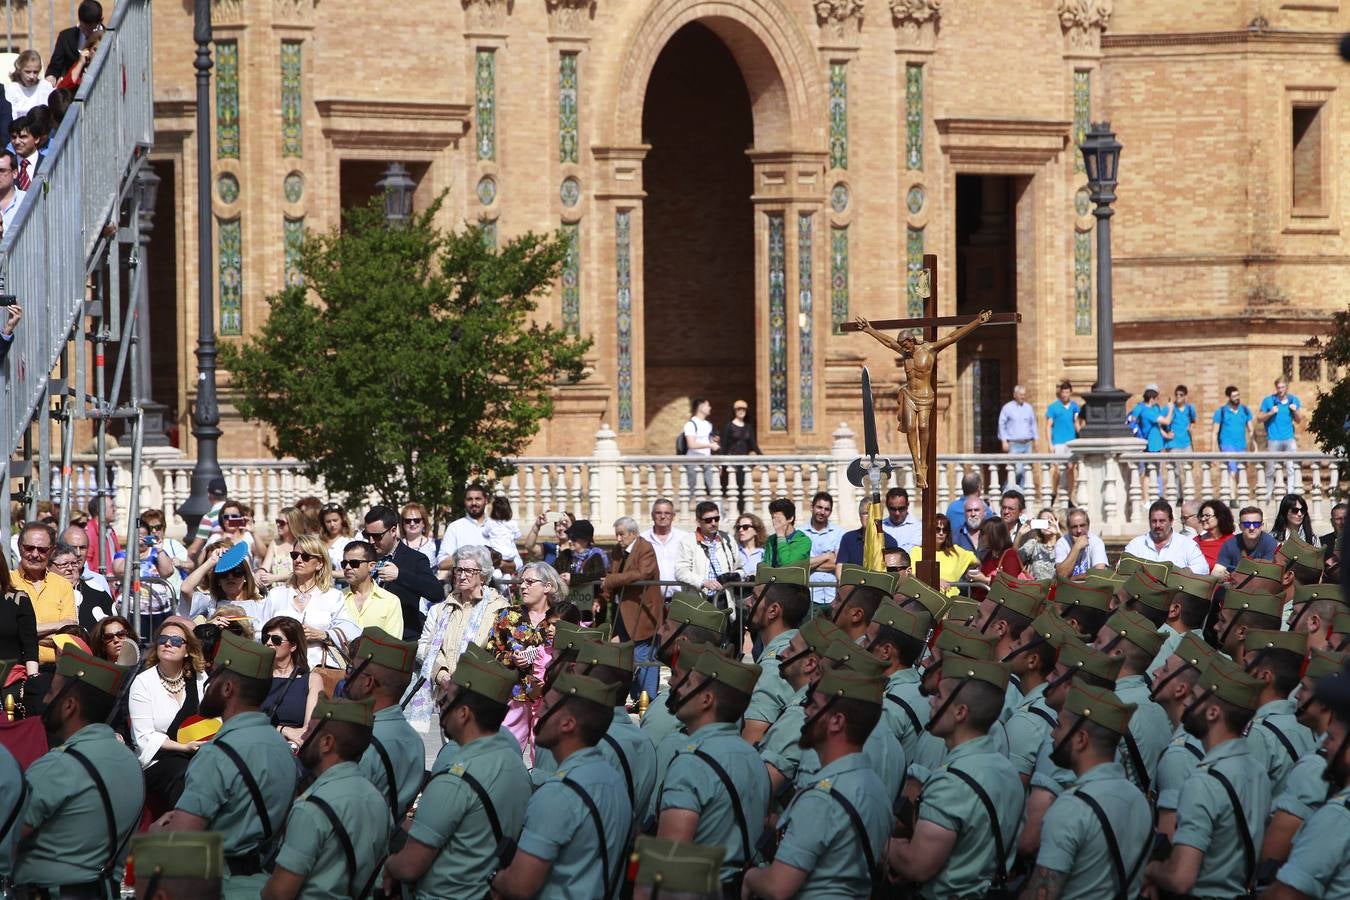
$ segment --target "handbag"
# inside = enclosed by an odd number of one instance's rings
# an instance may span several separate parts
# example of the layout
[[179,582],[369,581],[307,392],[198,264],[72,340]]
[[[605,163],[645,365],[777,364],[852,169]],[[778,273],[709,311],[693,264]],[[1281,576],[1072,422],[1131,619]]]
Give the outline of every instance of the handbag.
[[[321,643],[322,653],[320,663],[313,667],[313,671],[319,674],[323,681],[323,690],[330,696],[336,696],[337,687],[346,677],[349,661],[344,652],[330,641],[326,640]],[[336,665],[330,664],[336,661]]]

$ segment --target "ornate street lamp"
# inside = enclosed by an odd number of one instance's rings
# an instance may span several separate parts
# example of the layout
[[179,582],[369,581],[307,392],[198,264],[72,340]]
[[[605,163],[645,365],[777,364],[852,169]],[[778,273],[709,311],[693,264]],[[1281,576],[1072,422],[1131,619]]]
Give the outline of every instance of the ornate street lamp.
[[383,176],[375,185],[377,191],[383,194],[384,198],[386,220],[391,227],[400,227],[410,220],[413,209],[413,193],[416,186],[404,164],[397,162],[390,162]]
[[1129,394],[1114,385],[1114,353],[1111,230],[1112,204],[1115,200],[1119,157],[1122,146],[1116,139],[1108,121],[1092,124],[1080,147],[1085,163],[1090,199],[1095,205],[1097,245],[1097,378],[1092,390],[1086,393],[1086,422],[1081,436],[1085,438],[1105,438],[1128,437],[1130,433],[1125,421]]

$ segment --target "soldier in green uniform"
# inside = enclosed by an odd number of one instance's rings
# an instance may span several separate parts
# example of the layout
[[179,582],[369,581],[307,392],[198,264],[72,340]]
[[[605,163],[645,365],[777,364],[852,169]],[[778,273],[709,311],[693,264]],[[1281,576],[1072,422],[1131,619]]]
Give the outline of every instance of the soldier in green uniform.
[[581,897],[608,900],[618,895],[633,816],[622,777],[596,747],[612,722],[612,712],[619,695],[614,687],[593,678],[568,672],[559,676],[544,700],[545,710],[536,726],[536,744],[552,751],[560,767],[554,777],[542,784],[530,798],[517,850],[511,864],[492,877],[491,886],[496,895],[514,900],[537,897],[546,900]]
[[1157,769],[1155,802],[1158,812],[1157,831],[1170,839],[1175,830],[1176,814],[1181,789],[1205,754],[1199,739],[1187,731],[1182,722],[1182,716],[1189,701],[1192,689],[1201,672],[1216,652],[1194,632],[1186,633],[1162,668],[1155,670],[1151,696],[1167,715],[1172,728],[1170,740],[1161,757]]
[[1244,669],[1263,683],[1259,705],[1247,735],[1250,753],[1264,768],[1270,778],[1272,794],[1276,796],[1282,791],[1288,774],[1298,759],[1315,750],[1315,740],[1310,730],[1296,720],[1294,700],[1288,699],[1298,686],[1307,649],[1307,633],[1254,629],[1244,634]]
[[1256,867],[1255,851],[1261,844],[1271,799],[1269,782],[1261,765],[1248,751],[1248,742],[1241,737],[1258,706],[1262,683],[1216,655],[1208,663],[1194,686],[1182,720],[1187,730],[1199,737],[1206,751],[1194,774],[1181,788],[1171,852],[1167,858],[1149,863],[1144,880],[1161,890],[1201,898],[1235,898],[1251,891]]
[[1164,643],[1147,670],[1151,672],[1162,667],[1173,653],[1185,634],[1194,631],[1199,635],[1211,608],[1211,601],[1220,580],[1216,577],[1196,574],[1184,569],[1173,570],[1166,585],[1175,591],[1165,621],[1159,630],[1164,635]]
[[315,782],[296,799],[288,818],[275,866],[260,895],[266,900],[341,896],[364,897],[370,889],[387,854],[391,825],[387,801],[362,773],[358,763],[370,744],[375,719],[372,701],[334,700],[320,693],[299,756],[301,764],[317,775]]
[[1152,622],[1131,608],[1121,606],[1097,634],[1095,645],[1100,651],[1121,658],[1122,664],[1114,688],[1121,701],[1136,705],[1129,728],[1119,745],[1120,759],[1128,776],[1146,795],[1153,796],[1158,763],[1169,741],[1170,727],[1166,712],[1152,699],[1146,675],[1147,669],[1159,651],[1165,639]]
[[1283,605],[1282,597],[1274,594],[1263,594],[1229,587],[1225,594],[1222,606],[1215,620],[1215,628],[1220,650],[1231,659],[1237,660],[1242,658],[1243,643],[1247,631],[1255,629],[1280,630]]
[[706,653],[727,656],[727,648],[705,643],[691,641],[683,644],[676,658],[667,688],[661,695],[665,715],[675,724],[656,747],[655,754],[654,785],[646,809],[635,810],[635,818],[643,826],[639,829],[648,833],[654,831],[657,812],[656,803],[659,786],[671,761],[688,738],[684,725],[676,718],[671,710],[670,699],[682,686],[699,658]]
[[1057,720],[1057,714],[1044,699],[1057,659],[1059,646],[1072,635],[1070,626],[1051,609],[1045,607],[1030,624],[1015,635],[1009,632],[1000,636],[999,657],[1010,665],[1012,673],[1019,676],[1023,699],[1014,713],[1005,724],[1008,741],[1008,755],[1024,784],[1029,786],[1039,754]]
[[742,896],[783,898],[868,897],[894,819],[880,781],[861,752],[864,741],[877,727],[880,717],[884,680],[842,670],[826,671],[812,690],[800,736],[804,748],[816,751],[822,764],[813,784],[798,794],[779,821],[780,840],[772,863],[747,872]]
[[386,799],[395,828],[402,821],[422,785],[425,761],[425,752],[421,737],[406,719],[400,701],[410,682],[415,665],[417,644],[397,638],[377,627],[368,627],[353,643],[350,655],[352,674],[346,679],[345,696],[353,700],[373,699],[374,725],[371,743],[360,761],[360,770]]
[[686,727],[689,737],[671,761],[658,792],[658,837],[724,847],[721,882],[738,886],[742,870],[753,863],[754,848],[758,845],[769,803],[770,782],[757,752],[740,737],[737,726],[760,674],[760,667],[704,652],[697,661],[690,676],[672,699],[676,715]]
[[[1014,644],[1039,613],[1045,601],[1039,590],[1023,591],[1003,580],[996,579],[980,603],[981,613],[977,626],[982,634],[995,638],[995,659],[1003,659],[1011,650]],[[1023,702],[1023,693],[1019,678],[1013,672],[1009,678],[1004,707],[999,721],[1006,724]]]
[[916,613],[926,613],[933,623],[941,622],[948,617],[948,613],[952,600],[947,595],[935,590],[915,577],[911,575],[899,579],[895,586],[892,599],[903,608]]
[[[894,801],[900,794],[907,771],[907,762],[900,744],[894,740],[889,728],[879,725],[868,736],[863,746],[863,752],[880,778],[888,796]],[[870,677],[884,677],[885,665],[873,655],[850,640],[836,638],[825,648],[822,668],[844,669]],[[812,750],[803,750],[796,780],[798,787],[808,787],[821,765],[818,757]]]
[[887,600],[880,605],[866,633],[866,646],[884,665],[884,674],[887,680],[883,703],[882,723],[900,744],[907,764],[915,756],[917,745],[927,720],[929,705],[920,688],[919,672],[916,667],[926,650],[926,638],[932,627],[932,618],[922,608],[917,612],[903,607],[893,600]]
[[925,782],[917,806],[917,819],[909,836],[892,838],[887,853],[890,866],[903,880],[918,886],[918,896],[926,899],[977,896],[1004,883],[1025,801],[1023,786],[1007,756],[999,752],[989,734],[1001,711],[1009,677],[1008,664],[948,655],[943,660],[939,692],[931,698],[932,710],[928,730],[943,739],[948,749],[947,757]]
[[895,588],[895,577],[887,572],[870,571],[859,565],[846,564],[841,567],[839,586],[830,608],[830,619],[855,643],[862,643],[869,624],[881,603],[892,595]]
[[1053,602],[1058,606],[1060,615],[1072,628],[1075,634],[1088,636],[1089,640],[1096,635],[1114,610],[1116,602],[1114,588],[1094,587],[1085,583],[1063,582],[1057,586]]
[[[444,738],[444,728],[441,736],[447,741],[442,746],[427,776],[429,778],[448,770],[460,750],[455,741]],[[460,659],[467,657],[479,660],[496,662],[495,657],[476,644],[468,643]],[[523,750],[509,729],[504,726],[500,729],[502,734],[523,758]],[[574,630],[578,627],[566,622],[558,622],[559,626],[565,625]],[[555,649],[561,639],[557,636],[561,630],[555,634]]]
[[1110,897],[1137,897],[1145,854],[1152,842],[1152,818],[1149,802],[1116,760],[1118,745],[1127,731],[1134,707],[1107,690],[1071,684],[1053,735],[1053,757],[1063,767],[1073,771],[1077,780],[1056,799],[1045,816],[1035,867],[1026,886],[1030,896],[1076,900]]
[[1316,808],[1321,806],[1327,795],[1325,738],[1332,719],[1332,710],[1315,693],[1316,682],[1323,677],[1340,678],[1344,672],[1346,656],[1315,649],[1307,662],[1299,693],[1303,698],[1296,711],[1298,722],[1313,732],[1316,750],[1300,757],[1286,777],[1284,788],[1274,796],[1271,819],[1267,827],[1261,855],[1264,869],[1268,861],[1283,862],[1288,856],[1294,835]]
[[742,737],[751,744],[757,744],[789,703],[794,691],[779,672],[779,660],[795,632],[807,618],[811,609],[808,574],[805,568],[794,566],[776,568],[760,565],[756,573],[756,586],[748,616],[749,627],[764,647],[756,660],[762,671],[747,711],[742,729]]
[[[939,631],[924,665],[924,672],[920,682],[921,691],[929,700],[931,713],[931,698],[937,695],[941,678],[942,664],[948,655],[986,661],[994,659],[995,639],[969,626],[949,622]],[[912,801],[916,799],[923,784],[931,773],[940,765],[948,750],[945,740],[931,732],[931,716],[917,744],[915,758],[909,761],[904,795]],[[1006,734],[1000,721],[997,727],[998,735],[995,743],[1006,751]]]
[[721,900],[723,894],[720,875],[724,850],[721,846],[709,846],[640,835],[635,842],[633,856],[636,862],[633,896],[635,900]]
[[219,832],[169,832],[141,835],[131,839],[128,860],[128,874],[138,900],[177,900],[182,897],[197,900],[216,900],[222,896],[222,880],[225,869],[224,842]]
[[459,751],[443,771],[429,780],[412,819],[404,823],[407,839],[385,865],[386,893],[394,895],[393,881],[406,882],[417,898],[479,898],[485,894],[490,876],[498,867],[503,839],[515,840],[523,824],[531,788],[518,746],[501,728],[517,677],[516,673],[485,654],[462,655],[441,702],[440,725]]
[[709,603],[700,595],[692,592],[679,592],[671,599],[665,620],[657,632],[655,658],[673,670],[666,689],[652,699],[640,724],[643,732],[654,748],[659,747],[664,739],[679,728],[679,723],[668,709],[669,685],[676,683],[681,649],[690,642],[720,646],[725,638],[726,614]]
[[[28,797],[28,787],[19,764],[9,750],[0,745],[0,891],[11,881],[15,861],[14,852],[20,835],[22,816]],[[0,661],[0,672],[8,672],[13,665],[13,661]]]
[[843,632],[824,617],[816,617],[806,623],[794,633],[785,646],[780,661],[780,673],[793,689],[794,693],[786,707],[755,747],[764,765],[770,780],[772,796],[785,803],[797,779],[802,757],[802,748],[800,744],[801,725],[805,718],[804,705],[810,685],[822,675],[821,658],[832,640],[843,636]]
[[1296,587],[1292,596],[1292,614],[1289,627],[1290,631],[1302,631],[1308,635],[1308,646],[1310,650],[1331,649],[1331,632],[1336,613],[1346,610],[1344,594],[1339,584],[1309,584]]
[[1316,682],[1314,697],[1333,712],[1327,735],[1326,777],[1330,794],[1325,803],[1313,812],[1294,838],[1288,860],[1278,869],[1273,886],[1261,896],[1270,900],[1301,900],[1305,898],[1350,898],[1350,761],[1347,757],[1347,747],[1350,743],[1350,679],[1342,675],[1338,677],[1324,676]]
[[276,832],[281,828],[296,791],[296,769],[290,748],[259,707],[270,690],[274,649],[224,630],[221,636],[208,685],[199,707],[201,715],[222,717],[223,727],[194,756],[186,772],[184,789],[175,809],[163,815],[156,827],[172,831],[213,831],[221,834],[225,857],[224,896],[228,898],[256,898],[266,881],[262,860]]
[[145,794],[141,769],[134,753],[123,744],[105,722],[111,717],[127,676],[127,671],[76,648],[67,648],[58,658],[52,682],[45,696],[42,718],[51,750],[32,763],[26,774],[30,794],[22,817],[21,840],[15,853],[14,884],[34,895],[99,898],[115,896],[115,880],[126,851],[126,841],[140,820]]
[[[1138,614],[1149,620],[1157,630],[1161,631],[1166,623],[1169,609],[1178,590],[1167,583],[1166,579],[1156,578],[1149,572],[1141,570],[1129,576],[1115,591],[1116,608],[1129,610]],[[1167,577],[1171,578],[1172,572],[1169,572]]]

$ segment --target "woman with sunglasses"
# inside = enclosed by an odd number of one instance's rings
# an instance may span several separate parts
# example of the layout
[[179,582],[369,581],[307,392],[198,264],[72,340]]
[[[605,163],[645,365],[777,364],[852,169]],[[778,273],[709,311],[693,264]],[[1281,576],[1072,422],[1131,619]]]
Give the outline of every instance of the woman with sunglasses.
[[256,623],[263,621],[262,614],[265,603],[254,580],[250,563],[247,559],[225,572],[215,573],[216,563],[234,543],[227,539],[212,546],[204,562],[184,579],[180,590],[179,613],[190,618],[201,616],[212,618],[221,604],[233,604],[246,610]]
[[1280,502],[1271,534],[1280,543],[1292,537],[1296,537],[1315,546],[1319,543],[1314,535],[1306,501],[1301,494],[1287,494]]
[[191,623],[180,617],[170,617],[158,630],[144,662],[144,668],[131,683],[128,699],[128,709],[133,743],[145,773],[147,804],[155,817],[174,807],[182,791],[185,772],[192,756],[206,741],[179,742],[175,737],[178,729],[187,718],[197,714],[198,703],[205,690],[205,662]]
[[285,584],[275,586],[269,592],[260,621],[266,621],[278,616],[289,616],[299,621],[304,631],[308,664],[310,668],[321,665],[328,647],[344,649],[347,643],[359,635],[359,628],[346,614],[342,595],[335,587],[327,548],[317,535],[300,535],[291,554],[293,569],[291,577]]
[[[959,591],[956,583],[962,581],[970,569],[978,569],[979,562],[974,553],[953,543],[951,527],[947,516],[938,513],[935,518],[934,530],[938,547],[936,557],[938,564],[941,590],[949,596],[957,596]],[[910,550],[912,568],[917,571],[917,564],[922,558],[923,549],[921,545],[917,545]]]
[[303,626],[296,620],[288,616],[277,616],[267,621],[262,628],[262,642],[273,649],[275,656],[273,665],[271,690],[261,706],[261,710],[270,716],[272,723],[288,741],[298,745],[303,739],[305,728],[323,685],[323,678],[309,667],[303,648],[306,644]]
[[334,572],[339,573],[343,550],[353,538],[350,520],[346,511],[340,504],[330,503],[321,508],[321,537]]
[[283,583],[290,577],[292,570],[290,555],[297,536],[304,533],[304,516],[296,506],[287,506],[280,511],[274,522],[274,539],[270,542],[261,567],[257,574],[257,582],[265,588],[274,584]]
[[410,502],[404,505],[400,513],[400,539],[404,545],[425,555],[434,572],[436,568],[437,542],[428,536],[429,522],[429,515],[425,507],[417,502]]
[[1197,524],[1200,529],[1195,541],[1211,570],[1217,563],[1217,558],[1221,548],[1237,531],[1232,511],[1225,502],[1211,499],[1203,502],[1197,513]]
[[102,618],[93,628],[90,634],[90,651],[95,657],[109,661],[116,662],[124,644],[129,641],[133,644],[139,643],[139,637],[131,623],[119,614]]
[[741,513],[737,518],[734,535],[740,551],[741,571],[748,577],[752,577],[763,557],[767,533],[764,523],[758,516],[752,513]]

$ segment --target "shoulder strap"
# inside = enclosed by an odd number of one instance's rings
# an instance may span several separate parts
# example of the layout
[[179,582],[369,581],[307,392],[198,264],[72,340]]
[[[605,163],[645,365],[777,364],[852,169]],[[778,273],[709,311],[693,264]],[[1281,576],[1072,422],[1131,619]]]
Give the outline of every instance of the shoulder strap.
[[258,784],[242,758],[234,748],[222,741],[216,739],[211,745],[221,751],[234,763],[249,794],[257,812],[263,832],[262,843],[266,844],[272,837],[273,831],[268,812]]
[[21,775],[20,791],[17,799],[11,811],[4,822],[0,827],[0,842],[2,844],[20,815],[28,796],[29,788],[26,779]]
[[1057,726],[1057,722],[1054,716],[1046,710],[1033,705],[1028,708],[1030,712],[1042,718],[1052,729]]
[[1111,861],[1118,889],[1116,895],[1119,900],[1127,900],[1129,887],[1121,851],[1107,815],[1098,802],[1080,789],[1069,793],[1069,795],[1080,799],[1089,806],[1099,822]]
[[391,758],[380,740],[372,735],[371,745],[376,752],[381,762],[385,774],[387,787],[386,798],[395,827],[397,827],[402,816],[399,808],[397,784]]
[[857,809],[841,792],[832,789],[826,792],[843,808],[849,819],[856,838],[861,847],[869,877],[872,883],[872,894],[876,895],[878,886],[878,873],[875,859],[865,826]]
[[916,735],[924,733],[924,729],[915,711],[909,703],[897,694],[889,693],[885,695],[885,699],[892,701],[900,707],[906,715],[915,731]]
[[[461,771],[457,775],[477,796],[483,808],[496,842],[500,844],[504,834],[496,811],[489,794],[478,780],[466,771]],[[451,772],[444,772],[440,775],[449,776],[455,774]]]
[[1296,750],[1287,736],[1267,718],[1262,720],[1261,725],[1274,734],[1290,757],[1292,761],[1297,762],[1299,756]]
[[1238,796],[1230,780],[1221,772],[1214,768],[1210,768],[1206,771],[1219,782],[1227,794],[1231,804],[1237,830],[1241,839],[1245,866],[1244,882],[1250,893],[1256,864],[1254,843]]
[[948,766],[947,770],[961,779],[974,791],[984,807],[991,824],[991,828],[995,843],[996,857],[996,870],[993,884],[994,888],[1002,888],[1006,882],[1006,858],[1001,829],[996,810],[990,798],[986,792],[971,775],[952,766]]
[[351,839],[331,805],[321,798],[316,796],[305,798],[314,805],[328,820],[345,858],[349,891],[353,891],[352,896],[358,900],[365,894],[358,895],[354,894],[356,871],[356,860],[354,848]]
[[602,819],[598,809],[589,794],[576,782],[571,779],[564,777],[559,782],[574,792],[582,801],[590,815],[597,834],[601,858],[604,889],[603,900],[610,900],[613,891],[608,848]]
[[103,879],[109,877],[122,847],[136,829],[134,824],[128,831],[126,838],[119,840],[114,811],[106,785],[91,761],[76,749],[68,748],[66,754],[81,764],[93,781],[103,807],[109,836],[110,856],[100,868],[100,874]]
[[1130,759],[1131,767],[1137,777],[1136,782],[1146,796],[1150,796],[1151,781],[1137,743],[1132,735],[1127,729],[1123,735],[1124,742]]
[[618,741],[606,732],[601,737],[617,757],[623,772],[630,806],[636,813],[635,799],[635,785],[631,767]]
[[709,766],[719,779],[728,792],[730,797],[732,810],[742,841],[743,854],[742,865],[748,867],[753,863],[753,852],[749,838],[747,822],[739,794],[735,787],[734,783],[722,765],[702,748],[693,750],[693,754]]
[[1203,759],[1203,751],[1198,747],[1188,742],[1183,742],[1182,746],[1198,760]]

